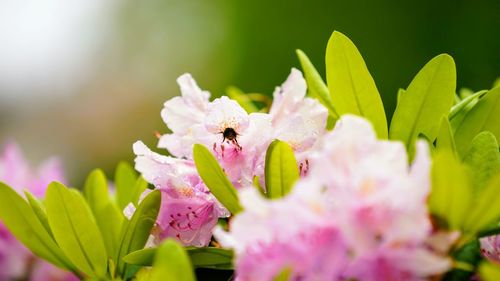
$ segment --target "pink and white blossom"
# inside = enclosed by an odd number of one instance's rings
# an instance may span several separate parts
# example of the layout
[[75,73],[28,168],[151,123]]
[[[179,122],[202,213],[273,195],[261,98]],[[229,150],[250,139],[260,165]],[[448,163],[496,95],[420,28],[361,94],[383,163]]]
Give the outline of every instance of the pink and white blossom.
[[147,181],[151,183],[162,192],[162,202],[159,215],[158,215],[156,228],[153,234],[157,244],[168,237],[174,238],[186,246],[208,246],[212,235],[212,229],[216,224],[219,217],[226,217],[230,214],[215,198],[209,191],[197,173],[193,161],[164,156],[153,152],[141,142],[135,142],[134,147],[134,152],[137,156],[135,160],[135,167]]
[[308,160],[308,152],[313,147],[316,142],[326,131],[326,126],[328,114],[328,110],[320,103],[315,99],[306,97],[306,92],[307,86],[304,78],[299,70],[292,68],[291,73],[281,87],[277,87],[273,95],[273,102],[269,113],[272,118],[272,122],[274,138],[287,142],[294,150],[301,169],[301,174],[306,174],[309,165]]
[[[260,257],[271,256],[275,265],[292,264],[293,275],[308,280],[316,280],[314,276],[294,270],[301,267],[300,261],[314,260],[317,264],[308,266],[323,268],[335,268],[336,276],[343,280],[351,278],[357,280],[424,280],[431,276],[443,273],[452,265],[448,258],[434,250],[427,244],[433,234],[426,203],[430,188],[430,159],[427,144],[423,142],[417,143],[417,152],[413,164],[409,166],[405,148],[401,142],[378,140],[370,123],[361,117],[345,115],[337,123],[333,131],[325,134],[309,153],[311,167],[308,175],[300,179],[288,196],[279,200],[248,200],[245,193],[241,194],[245,209],[231,221],[229,234],[217,229],[216,236],[222,245],[235,248],[237,276],[242,276],[242,280],[272,280],[271,274],[260,275],[260,267],[248,261],[254,254],[256,246]],[[302,233],[326,228],[332,230],[332,240],[325,240],[324,246],[334,252],[345,249],[343,256],[338,256],[337,263],[330,263],[328,258],[318,258],[313,250],[295,258],[292,251],[280,244],[286,242],[291,247],[318,247],[311,241],[300,239]],[[339,280],[331,278],[326,280]]]
[[484,257],[491,261],[496,263],[500,263],[500,235],[493,235],[495,236],[491,236],[485,237],[480,239],[481,253]]

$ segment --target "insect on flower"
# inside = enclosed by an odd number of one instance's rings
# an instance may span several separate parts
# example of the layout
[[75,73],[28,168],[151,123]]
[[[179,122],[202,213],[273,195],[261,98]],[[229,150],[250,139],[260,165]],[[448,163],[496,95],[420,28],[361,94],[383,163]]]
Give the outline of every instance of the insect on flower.
[[228,128],[230,127],[226,128],[225,127],[224,131],[220,132],[223,136],[222,144],[227,138],[228,143],[230,142],[237,146],[240,151],[242,150],[242,147],[238,144],[237,137],[239,134],[232,128]]

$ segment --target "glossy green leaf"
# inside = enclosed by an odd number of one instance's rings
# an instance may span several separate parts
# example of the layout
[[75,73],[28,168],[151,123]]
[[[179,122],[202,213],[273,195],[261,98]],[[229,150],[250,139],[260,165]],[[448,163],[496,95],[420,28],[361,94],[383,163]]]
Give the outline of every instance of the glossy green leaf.
[[469,149],[472,139],[478,134],[483,131],[489,131],[494,134],[497,139],[500,139],[500,86],[487,92],[477,103],[474,107],[467,112],[462,122],[457,127],[455,131],[455,139],[458,153],[463,156]]
[[447,117],[443,116],[441,119],[441,123],[439,131],[437,136],[436,143],[436,148],[439,150],[448,150],[452,152],[456,155],[456,149],[452,131]]
[[443,219],[447,222],[450,229],[460,229],[464,220],[466,215],[470,212],[471,196],[472,192],[469,180],[467,167],[460,162],[451,151],[445,150],[438,151],[434,158],[432,168],[432,188],[429,200],[429,206],[431,213]]
[[436,139],[439,129],[442,116],[448,114],[453,103],[455,94],[456,78],[455,63],[449,55],[443,54],[437,56],[427,63],[418,73],[412,81],[404,94],[399,101],[392,119],[389,134],[390,139],[399,140],[404,142],[411,156],[413,157],[415,142],[419,135],[424,135],[432,142]]
[[239,89],[235,87],[228,87],[226,90],[226,94],[227,94],[229,98],[238,102],[238,103],[246,112],[250,113],[254,112],[258,112],[259,110],[257,107],[250,98],[249,96]]
[[232,251],[227,249],[208,247],[198,248],[194,247],[186,248],[187,252],[194,267],[199,268],[227,269],[233,269],[232,261],[234,255]]
[[[201,248],[191,247],[187,247],[186,250],[194,267],[199,268],[228,269],[232,269],[233,252],[230,250],[220,248],[206,247]],[[156,248],[150,248],[148,249],[144,249],[133,252],[124,257],[124,262],[131,264],[143,266],[152,266],[157,250]]]
[[494,135],[489,132],[481,132],[472,140],[470,148],[464,158],[464,162],[468,164],[471,167],[474,190],[478,192],[484,189],[491,177],[500,171],[500,155],[497,141]]
[[3,224],[9,229],[11,233],[29,249],[38,256],[60,267],[70,269],[74,269],[74,267],[61,250],[52,237],[46,230],[28,203],[18,194],[8,186],[0,182],[0,218]]
[[49,224],[56,240],[58,244],[66,255],[81,271],[90,276],[102,278],[106,275],[107,269],[107,255],[103,239],[90,209],[82,195],[76,190],[69,189],[57,182],[53,182],[48,186],[45,202]]
[[217,161],[209,150],[201,144],[195,144],[193,150],[193,154],[196,167],[199,174],[202,179],[211,192],[232,214],[236,214],[242,210],[242,208],[239,202],[238,195],[236,189],[229,180]]
[[42,204],[33,194],[26,190],[24,192],[29,203],[33,211],[37,217],[38,219],[44,227],[48,234],[49,233],[52,237],[52,232],[49,225],[48,219],[46,213],[45,208]]
[[120,239],[121,243],[115,260],[117,261],[117,271],[124,276],[126,272],[126,266],[122,258],[129,254],[138,250],[143,249],[149,237],[151,231],[155,223],[161,204],[161,193],[158,189],[148,194],[141,202],[130,220],[125,220],[123,224]]
[[154,258],[156,254],[157,248],[145,248],[147,249],[143,249],[132,252],[127,255],[123,258],[123,261],[129,264],[144,266],[150,266],[153,264]]
[[328,87],[333,104],[336,110],[339,115],[350,113],[364,117],[371,121],[379,138],[386,139],[388,134],[386,117],[382,101],[377,88],[360,53],[352,41],[340,32],[334,31],[328,42],[326,53],[326,74]]
[[265,171],[265,179],[267,194],[268,198],[279,198],[284,196],[292,190],[293,185],[299,178],[299,171],[293,150],[286,142],[276,140],[271,143],[266,152]]
[[129,203],[133,201],[134,195],[136,193],[135,186],[138,176],[134,169],[126,162],[120,162],[117,167],[115,173],[115,182],[116,194],[119,208],[124,209]]
[[154,262],[150,280],[153,281],[192,281],[196,280],[193,269],[187,254],[183,247],[173,240],[168,238],[158,249]]
[[486,262],[485,262],[480,265],[479,269],[480,277],[481,275],[481,280],[486,281],[496,281],[500,280],[500,265]]
[[307,83],[308,93],[313,97],[317,99],[328,109],[330,114],[333,118],[335,120],[339,119],[339,116],[334,107],[328,88],[324,82],[320,75],[305,53],[300,50],[296,50],[296,52],[303,70],[305,78]]
[[96,169],[88,176],[84,186],[84,195],[96,219],[96,221],[103,237],[107,252],[110,255],[116,253],[119,245],[119,237],[124,217],[116,205],[111,201],[106,178],[102,170]]
[[452,107],[448,116],[450,120],[452,120],[461,112],[470,110],[475,104],[487,91],[488,90],[484,90],[477,92],[468,96],[463,99],[458,103]]
[[474,203],[474,207],[467,211],[468,215],[463,228],[467,231],[473,233],[479,232],[487,228],[491,225],[497,222],[500,218],[500,173],[497,173],[489,182],[489,183],[478,196]]

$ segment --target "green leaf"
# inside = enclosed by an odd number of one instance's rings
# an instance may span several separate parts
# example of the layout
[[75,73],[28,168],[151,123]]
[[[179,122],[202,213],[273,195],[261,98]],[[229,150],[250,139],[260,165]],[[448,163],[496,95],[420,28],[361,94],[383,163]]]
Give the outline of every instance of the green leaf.
[[110,255],[116,253],[119,245],[119,236],[124,217],[116,205],[110,199],[106,177],[102,171],[98,169],[96,169],[88,176],[84,186],[84,195],[96,219],[99,228],[103,237],[107,252]]
[[134,169],[126,162],[120,162],[117,167],[115,173],[115,184],[117,196],[118,205],[120,209],[124,209],[129,203],[133,201],[134,195],[136,192],[135,187],[138,176]]
[[500,86],[487,92],[477,103],[471,110],[467,112],[462,122],[457,127],[455,131],[455,140],[459,154],[463,156],[469,149],[472,139],[479,133],[483,131],[489,131],[494,134],[497,139],[500,139]]
[[326,72],[327,82],[333,104],[336,110],[339,115],[350,113],[364,117],[371,121],[379,138],[387,139],[387,121],[383,105],[377,88],[360,53],[352,41],[340,32],[334,31],[328,42],[326,53]]
[[439,131],[437,136],[436,143],[436,148],[439,150],[447,150],[451,151],[455,156],[456,154],[456,149],[452,131],[447,117],[443,115],[441,119],[441,123]]
[[[230,250],[220,248],[206,247],[203,248],[189,247],[186,250],[194,267],[199,268],[226,269],[232,269],[233,252]],[[133,252],[124,257],[124,262],[131,264],[143,266],[151,266],[154,260],[157,250],[156,248],[147,248],[149,249],[144,249]]]
[[158,251],[154,261],[153,268],[151,274],[151,281],[192,281],[196,280],[189,258],[182,246],[173,240],[168,238],[158,249]]
[[500,218],[500,196],[497,195],[500,193],[500,173],[497,173],[490,181],[488,185],[484,189],[478,196],[474,203],[474,207],[467,212],[468,215],[465,222],[464,229],[471,233],[476,233],[486,229],[491,225],[497,222]]
[[446,150],[438,151],[433,161],[432,170],[432,188],[429,200],[429,206],[431,213],[447,221],[448,225],[451,229],[461,229],[462,224],[466,216],[470,211],[471,197],[472,192],[469,181],[467,167],[460,163],[451,151]]
[[226,94],[227,94],[229,98],[238,102],[238,103],[246,112],[250,113],[254,112],[258,112],[259,110],[257,107],[249,97],[249,96],[239,89],[235,87],[231,86],[226,89]]
[[233,252],[230,250],[219,248],[208,247],[198,248],[194,247],[186,248],[187,252],[194,267],[199,268],[225,269],[233,269],[232,261],[234,256]]
[[476,239],[474,239],[461,247],[457,250],[453,252],[454,266],[455,268],[448,272],[442,280],[448,281],[469,280],[474,273],[473,271],[481,259],[479,241]]
[[153,264],[154,258],[156,254],[157,248],[145,248],[147,249],[143,249],[132,252],[126,255],[123,259],[123,261],[129,264],[144,266],[150,266]]
[[123,257],[130,253],[144,248],[156,220],[161,204],[161,193],[158,189],[148,194],[142,201],[134,213],[130,221],[126,220],[123,225],[120,237],[121,243],[115,261],[117,261],[117,272],[121,273],[123,277],[126,272],[126,266],[123,260]]
[[450,112],[448,116],[450,120],[452,120],[461,112],[470,110],[477,102],[487,91],[488,90],[482,90],[466,97],[458,103],[452,107]]
[[59,267],[73,270],[74,267],[53,239],[50,233],[44,227],[28,203],[18,194],[8,186],[0,181],[0,218],[2,222],[18,240],[22,243],[36,255],[50,262]]
[[481,280],[486,281],[496,281],[500,280],[500,267],[499,265],[487,262],[485,262],[480,265],[479,269],[480,277],[481,275]]
[[90,276],[101,278],[105,276],[107,271],[107,255],[103,239],[90,209],[82,195],[76,190],[72,190],[57,182],[53,182],[48,187],[46,195],[46,206],[49,223],[55,238],[62,250],[66,255],[81,271]]
[[455,94],[456,78],[455,64],[453,58],[446,54],[442,54],[437,56],[427,63],[418,73],[412,81],[398,103],[392,119],[389,134],[390,139],[399,140],[404,141],[412,159],[414,152],[415,142],[419,135],[423,133],[432,143],[436,138],[439,130],[441,117],[448,114],[453,103]]
[[52,236],[53,236],[49,224],[45,209],[41,202],[31,193],[29,191],[25,190],[24,192],[29,203],[33,211],[47,232],[48,233]]
[[242,210],[242,208],[239,202],[238,195],[236,189],[229,180],[217,161],[209,150],[201,144],[195,144],[193,150],[193,154],[196,167],[199,174],[202,179],[211,192],[218,200],[222,204],[233,214],[236,214]]
[[271,143],[266,152],[265,173],[265,179],[267,194],[268,198],[279,198],[284,196],[290,192],[294,184],[299,178],[299,171],[293,150],[286,142],[276,140]]
[[334,107],[328,88],[324,82],[320,75],[305,53],[300,50],[296,50],[296,52],[303,70],[305,78],[307,83],[308,93],[313,97],[317,99],[328,109],[331,116],[333,117],[334,121],[339,119],[339,116]]
[[491,177],[500,171],[500,155],[497,141],[494,135],[489,132],[481,132],[472,140],[470,148],[464,158],[464,162],[470,166],[472,171],[473,184],[475,192],[479,192],[484,189]]
[[397,105],[398,105],[401,99],[402,95],[405,95],[403,94],[407,91],[403,90],[405,89],[399,88],[397,94]]

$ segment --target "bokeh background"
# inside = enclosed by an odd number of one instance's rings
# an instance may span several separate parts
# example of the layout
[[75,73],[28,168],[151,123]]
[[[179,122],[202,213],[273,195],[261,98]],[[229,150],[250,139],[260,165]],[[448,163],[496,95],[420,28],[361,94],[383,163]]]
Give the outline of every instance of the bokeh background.
[[133,161],[132,143],[140,138],[151,146],[155,145],[154,131],[167,132],[159,114],[164,101],[179,93],[175,80],[182,73],[191,72],[202,88],[210,90],[214,97],[223,94],[227,86],[234,85],[248,92],[258,92],[270,95],[275,87],[284,81],[292,67],[299,67],[294,50],[299,48],[307,53],[320,72],[324,74],[324,54],[327,41],[333,30],[339,30],[351,38],[360,50],[382,95],[389,118],[393,113],[397,88],[406,87],[419,69],[436,54],[447,52],[455,58],[458,71],[458,86],[476,90],[489,88],[500,73],[500,2],[496,0],[432,0],[411,1],[309,0],[244,1],[160,0],[74,0],[0,0],[0,144],[12,139],[20,143],[31,161],[37,162],[54,153],[63,159],[70,182],[77,187],[92,168],[101,167],[110,175],[119,160]]

